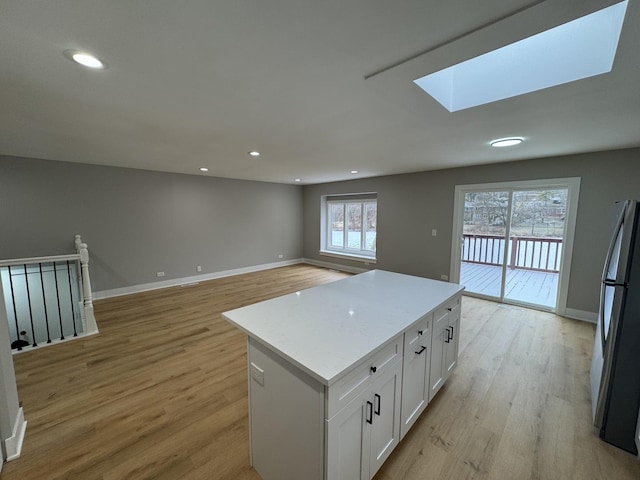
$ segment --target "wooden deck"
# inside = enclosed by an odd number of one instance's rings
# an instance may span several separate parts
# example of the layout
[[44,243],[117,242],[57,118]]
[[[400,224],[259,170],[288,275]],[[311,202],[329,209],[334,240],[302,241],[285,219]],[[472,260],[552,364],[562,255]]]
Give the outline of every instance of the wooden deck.
[[[505,299],[551,308],[555,308],[559,274],[519,269],[507,269],[507,274],[505,290]],[[466,287],[466,291],[494,297],[500,297],[500,288],[502,267],[462,262],[461,267],[460,283]]]

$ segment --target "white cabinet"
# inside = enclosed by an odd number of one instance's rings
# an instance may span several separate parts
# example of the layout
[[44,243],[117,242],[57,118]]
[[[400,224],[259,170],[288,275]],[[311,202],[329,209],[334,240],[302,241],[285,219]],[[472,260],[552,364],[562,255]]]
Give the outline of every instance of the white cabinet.
[[370,380],[350,402],[331,418],[327,420],[327,480],[369,480],[377,471],[400,440],[400,411],[402,368],[402,361],[399,356],[394,363],[372,373]]
[[433,399],[457,364],[459,339],[460,309],[460,295],[449,301],[445,306],[438,309],[434,312],[430,374],[430,382],[429,402]]
[[[460,296],[456,296],[436,311],[425,316],[404,331],[403,335],[387,346],[366,362],[353,370],[335,385],[329,388],[329,412],[337,412],[327,421],[326,480],[370,480],[397,444],[406,434],[457,365],[460,313]],[[341,403],[339,399],[348,399],[348,404]],[[377,373],[370,373],[373,368],[377,369]]]
[[401,438],[403,438],[429,402],[429,380],[431,357],[432,327],[433,313],[424,317],[413,327],[404,332],[404,342],[403,373],[401,409]]
[[[370,449],[368,479],[374,475],[400,441],[401,382],[402,378],[402,361],[398,361],[386,374],[376,379],[372,385],[371,392],[373,396],[372,406],[367,402],[367,408],[371,408],[373,412],[369,419],[365,419],[365,430],[370,430]],[[366,467],[362,469],[366,471]]]
[[446,335],[446,330],[448,326],[449,313],[446,308],[441,308],[436,311],[434,315],[433,325],[431,357],[429,380],[429,401],[431,401],[442,386],[444,382],[444,351]]
[[460,310],[459,301],[449,306],[449,313],[448,324],[445,330],[445,350],[444,354],[445,362],[445,381],[457,365],[459,345]]
[[365,428],[368,412],[368,404],[370,393],[367,389],[355,398],[326,423],[327,451],[326,465],[327,469],[327,479],[336,480],[368,480],[368,473],[369,469],[368,458],[364,458],[364,452],[370,453],[370,432]]

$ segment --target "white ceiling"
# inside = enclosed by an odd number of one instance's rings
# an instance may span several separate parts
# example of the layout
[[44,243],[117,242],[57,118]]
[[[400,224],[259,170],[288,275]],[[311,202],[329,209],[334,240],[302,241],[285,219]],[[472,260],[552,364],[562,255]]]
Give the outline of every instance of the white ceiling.
[[[181,0],[128,1],[118,0],[0,0],[0,154],[203,175],[197,168],[209,167],[207,175],[284,183],[300,178],[304,184],[574,153],[640,146],[640,6],[638,0],[630,0],[613,69],[610,73],[451,114],[414,84],[411,80],[615,3],[601,0],[483,0]],[[110,68],[98,72],[75,65],[62,55],[65,49],[88,50],[107,62]],[[518,147],[494,150],[487,145],[491,139],[522,135],[527,141]],[[256,159],[246,153],[255,149],[263,153]]]

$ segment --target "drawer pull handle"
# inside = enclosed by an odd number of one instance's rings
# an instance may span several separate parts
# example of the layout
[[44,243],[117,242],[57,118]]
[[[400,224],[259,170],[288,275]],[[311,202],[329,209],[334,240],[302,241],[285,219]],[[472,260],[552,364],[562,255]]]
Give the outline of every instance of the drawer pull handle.
[[369,401],[367,401],[367,415],[366,422],[370,424],[372,424],[373,414],[373,404]]
[[426,349],[428,347],[424,346],[421,346],[421,349],[419,351],[415,351],[415,354],[419,355],[423,353]]
[[421,335],[419,336],[423,335],[423,330],[418,330],[418,335]]
[[453,308],[449,307],[446,309],[450,312],[453,310],[451,309]]
[[374,412],[376,415],[380,416],[381,406],[381,398],[379,394],[374,394],[374,403],[377,398],[377,406]]
[[374,373],[377,371],[377,367],[373,366],[371,368],[371,372]]

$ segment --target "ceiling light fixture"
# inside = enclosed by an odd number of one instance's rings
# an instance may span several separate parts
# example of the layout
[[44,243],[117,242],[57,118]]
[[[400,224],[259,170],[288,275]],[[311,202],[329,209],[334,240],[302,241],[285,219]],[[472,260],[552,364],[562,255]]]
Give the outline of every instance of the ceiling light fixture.
[[519,144],[523,142],[525,140],[521,137],[509,137],[511,138],[506,138],[498,139],[491,141],[490,144],[493,147],[505,147],[514,146]]
[[198,169],[203,172],[207,172],[210,170],[206,167],[202,167]]
[[256,157],[260,156],[260,152],[258,151],[252,151],[248,152],[249,155],[255,157]]
[[65,50],[63,53],[67,58],[83,66],[94,69],[103,69],[107,68],[106,63],[94,56],[86,52],[70,49],[72,50]]
[[350,173],[353,174],[357,174],[358,172],[358,170],[351,170]]
[[297,182],[301,182],[301,179],[299,178],[297,178],[293,181]]

